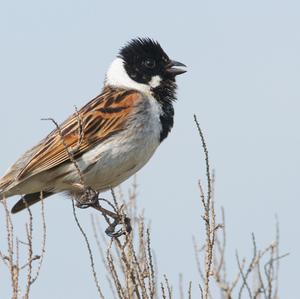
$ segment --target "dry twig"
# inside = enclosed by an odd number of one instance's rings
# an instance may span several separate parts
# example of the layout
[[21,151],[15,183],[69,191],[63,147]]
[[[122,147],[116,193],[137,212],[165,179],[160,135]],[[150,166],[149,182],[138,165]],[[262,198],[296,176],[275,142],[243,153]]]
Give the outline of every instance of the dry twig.
[[[42,198],[41,210],[42,228],[41,251],[39,254],[34,254],[33,245],[33,216],[31,211],[27,205],[28,217],[28,223],[25,224],[26,242],[21,241],[18,237],[15,237],[14,228],[11,214],[8,209],[6,199],[2,199],[1,203],[4,209],[6,224],[7,238],[6,236],[7,244],[7,255],[1,249],[0,254],[0,258],[7,267],[10,274],[12,290],[12,298],[16,299],[20,296],[25,299],[29,298],[31,287],[38,277],[40,272],[45,252],[46,236],[46,226],[43,202]],[[21,247],[27,249],[24,253],[26,260],[24,263],[20,260],[20,250],[23,254]],[[33,271],[36,271],[36,275],[32,276]],[[22,296],[21,294],[24,288],[24,293]],[[26,269],[26,273],[24,276],[23,274]],[[38,261],[37,265],[34,261]]]

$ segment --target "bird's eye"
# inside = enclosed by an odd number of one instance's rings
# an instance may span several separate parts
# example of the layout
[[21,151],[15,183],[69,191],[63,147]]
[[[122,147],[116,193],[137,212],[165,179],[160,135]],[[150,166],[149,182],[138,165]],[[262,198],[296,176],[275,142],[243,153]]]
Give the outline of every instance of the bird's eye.
[[156,66],[156,63],[154,59],[151,59],[149,58],[145,60],[144,63],[144,64],[147,68],[152,69]]

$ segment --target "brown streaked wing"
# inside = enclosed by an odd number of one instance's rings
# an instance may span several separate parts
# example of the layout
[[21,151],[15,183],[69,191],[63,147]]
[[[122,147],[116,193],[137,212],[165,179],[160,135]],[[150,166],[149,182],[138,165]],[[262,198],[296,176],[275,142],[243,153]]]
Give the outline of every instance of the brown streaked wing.
[[[136,91],[120,90],[112,89],[107,87],[100,95],[87,104],[76,114],[74,114],[63,123],[60,127],[66,146],[71,150],[75,149],[74,156],[78,157],[95,145],[101,142],[116,133],[124,129],[124,125],[131,113],[133,109],[141,99],[142,95]],[[18,174],[17,179],[22,180],[33,175],[52,168],[70,160],[58,130],[56,129],[40,144],[36,152],[28,162],[24,168]],[[78,116],[80,117],[83,135],[80,141]]]

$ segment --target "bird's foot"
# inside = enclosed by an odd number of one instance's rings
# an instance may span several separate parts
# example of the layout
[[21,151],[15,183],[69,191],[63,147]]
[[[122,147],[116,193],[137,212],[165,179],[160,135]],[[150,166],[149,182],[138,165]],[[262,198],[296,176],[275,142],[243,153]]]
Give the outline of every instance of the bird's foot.
[[88,187],[86,187],[82,195],[76,201],[76,207],[83,209],[85,209],[94,205],[98,203],[98,192],[94,191],[92,188]]
[[[92,207],[101,212],[106,219],[109,224],[108,217],[112,218],[113,222],[109,225],[105,232],[108,236],[116,238],[130,233],[132,229],[131,224],[131,220],[123,214],[123,215],[118,212],[116,207],[109,202],[108,200],[104,199],[98,197],[99,193],[95,191],[91,187],[86,187],[82,195],[76,201],[76,207],[83,209],[87,208]],[[107,210],[101,206],[99,201],[104,201],[112,207],[114,211]],[[117,230],[117,226],[122,226],[121,228]]]
[[[113,223],[111,223],[105,231],[105,232],[109,237],[116,238],[121,237],[119,236],[130,234],[130,233],[132,229],[131,222],[130,218],[126,217],[121,217],[121,219],[115,219]],[[122,227],[116,231],[116,227],[119,225],[122,225]]]
[[[109,222],[108,217],[112,218],[114,220],[113,221],[108,227],[105,231],[106,234],[111,237],[119,237],[130,233],[132,229],[131,225],[131,221],[130,218],[126,217],[126,215],[118,213],[115,207],[110,204],[113,208],[114,212],[108,210],[102,207],[99,203],[99,201],[97,201],[92,207],[101,212],[108,222]],[[117,226],[122,226],[121,228],[116,231]],[[107,200],[101,199],[98,200],[103,200],[107,203]]]

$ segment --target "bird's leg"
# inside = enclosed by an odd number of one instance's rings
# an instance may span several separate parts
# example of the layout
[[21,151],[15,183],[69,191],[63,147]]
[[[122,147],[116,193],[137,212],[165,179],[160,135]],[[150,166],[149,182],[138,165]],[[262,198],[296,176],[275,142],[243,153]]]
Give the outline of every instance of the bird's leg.
[[[113,221],[108,227],[105,231],[108,236],[113,237],[118,237],[125,234],[129,234],[132,229],[130,219],[124,215],[119,214],[113,205],[111,205],[115,212],[113,212],[102,207],[99,202],[101,200],[105,201],[109,203],[107,200],[98,197],[99,193],[93,190],[93,189],[89,187],[84,190],[82,195],[75,200],[77,201],[76,206],[79,208],[85,208],[92,207],[97,210],[101,212],[104,217],[109,217],[113,219]],[[124,226],[117,231],[115,231],[118,225],[122,225]]]
[[83,194],[78,198],[76,198],[76,206],[79,208],[84,209],[90,207],[97,202],[98,202],[98,197],[99,193],[93,190],[92,188],[88,187],[86,189],[85,187]]

